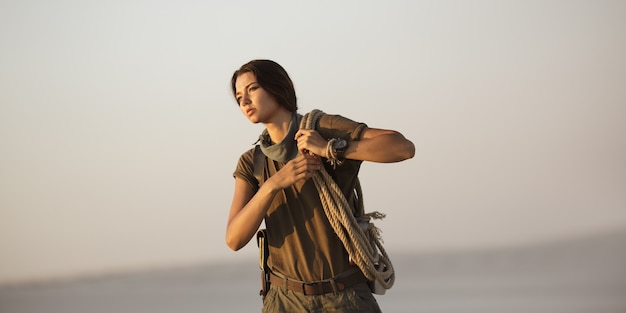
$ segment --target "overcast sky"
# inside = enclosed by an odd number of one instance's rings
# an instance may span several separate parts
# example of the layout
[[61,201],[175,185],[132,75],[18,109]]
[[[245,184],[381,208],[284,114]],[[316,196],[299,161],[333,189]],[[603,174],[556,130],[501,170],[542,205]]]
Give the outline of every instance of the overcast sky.
[[183,265],[222,260],[257,261],[254,243],[235,254],[224,243],[225,225],[234,185],[232,174],[239,155],[252,146],[263,126],[250,124],[238,110],[228,88],[232,72],[250,59],[269,58],[283,64],[296,84],[301,114],[315,108],[361,121],[373,127],[397,129],[417,145],[416,158],[397,164],[364,164],[361,174],[367,209],[387,212],[387,220],[379,222],[390,257],[395,253],[444,251],[521,245],[584,236],[626,226],[626,1],[277,1],[84,1],[2,0],[0,8],[0,282],[41,279],[133,269]]

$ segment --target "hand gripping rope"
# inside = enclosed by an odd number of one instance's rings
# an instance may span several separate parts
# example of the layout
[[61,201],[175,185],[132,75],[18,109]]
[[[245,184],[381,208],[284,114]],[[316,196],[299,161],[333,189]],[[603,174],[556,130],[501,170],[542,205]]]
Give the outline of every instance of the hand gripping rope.
[[[350,206],[341,190],[323,166],[312,178],[319,193],[325,213],[331,225],[347,251],[350,258],[360,269],[367,279],[374,282],[377,287],[371,289],[378,294],[384,294],[385,289],[390,289],[393,285],[395,280],[395,273],[390,260],[381,242],[380,230],[370,222],[371,218],[381,219],[386,216],[380,212],[364,213],[362,193],[361,187],[357,180],[356,188],[359,206],[358,218],[352,215]],[[314,129],[319,119],[324,113],[319,110],[313,110],[302,118],[300,129]]]

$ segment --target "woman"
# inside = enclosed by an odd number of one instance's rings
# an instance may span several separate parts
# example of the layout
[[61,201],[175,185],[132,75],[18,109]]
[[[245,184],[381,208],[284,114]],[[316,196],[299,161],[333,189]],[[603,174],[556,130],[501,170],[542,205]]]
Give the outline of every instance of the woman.
[[362,272],[351,263],[345,248],[334,232],[323,210],[319,194],[311,178],[323,167],[330,173],[352,206],[355,202],[354,190],[361,161],[396,162],[414,157],[414,145],[397,131],[371,128],[338,115],[323,115],[314,130],[298,129],[302,116],[297,113],[297,100],[293,84],[286,71],[278,63],[268,60],[254,60],[242,66],[232,75],[231,88],[241,111],[252,123],[263,123],[266,127],[259,139],[264,164],[262,184],[255,176],[255,147],[241,155],[235,174],[235,188],[226,230],[226,243],[233,250],[238,251],[251,240],[264,220],[269,246],[270,287],[263,301],[263,312],[381,312]]

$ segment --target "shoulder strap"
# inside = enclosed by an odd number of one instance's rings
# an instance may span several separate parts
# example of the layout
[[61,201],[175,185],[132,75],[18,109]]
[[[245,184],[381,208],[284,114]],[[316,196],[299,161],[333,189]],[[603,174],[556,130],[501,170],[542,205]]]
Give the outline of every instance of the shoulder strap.
[[[270,271],[267,263],[269,256],[269,244],[267,238],[267,229],[260,229],[257,233],[257,244],[259,248],[260,256],[260,262],[262,286],[260,294],[264,300],[269,290],[269,275]],[[264,183],[265,177],[264,173],[265,171],[266,157],[262,152],[258,144],[255,148],[253,157],[254,177],[257,179],[259,188]]]
[[257,179],[259,188],[264,182],[265,180],[265,176],[264,174],[266,161],[265,163],[266,158],[262,151],[261,150],[259,145],[255,146],[253,161],[254,159],[254,177]]

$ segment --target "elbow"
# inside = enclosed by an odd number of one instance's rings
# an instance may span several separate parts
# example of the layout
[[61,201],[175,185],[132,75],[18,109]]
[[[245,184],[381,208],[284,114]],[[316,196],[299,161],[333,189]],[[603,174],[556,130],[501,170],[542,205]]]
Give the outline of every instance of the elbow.
[[415,147],[413,143],[411,141],[407,140],[406,139],[405,147],[403,150],[404,154],[403,155],[403,160],[405,160],[413,158],[415,155]]
[[398,162],[410,159],[415,156],[415,145],[409,140],[405,138],[401,134],[397,133],[398,141],[397,148],[393,150],[395,151],[395,155],[392,162]]
[[396,151],[396,155],[392,158],[391,159],[389,163],[401,162],[409,159],[413,158],[415,154],[415,150],[413,146],[409,148],[405,149],[400,149]]
[[243,249],[243,245],[237,243],[232,241],[227,240],[226,243],[229,248],[234,251],[239,251],[242,247]]
[[226,245],[232,250],[236,252],[237,251],[244,247],[244,244],[242,244],[241,240],[237,240],[234,236],[227,233],[226,238]]

